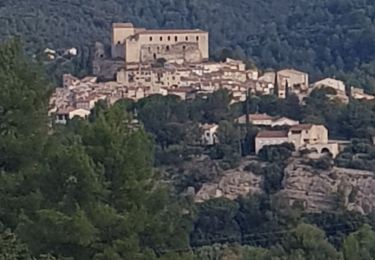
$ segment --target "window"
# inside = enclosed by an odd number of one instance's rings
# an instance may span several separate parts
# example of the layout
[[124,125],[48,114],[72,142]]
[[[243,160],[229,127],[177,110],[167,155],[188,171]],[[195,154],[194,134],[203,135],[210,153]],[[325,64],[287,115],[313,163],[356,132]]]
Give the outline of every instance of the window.
[[175,37],[175,42],[179,41],[178,40],[178,37],[176,35]]
[[160,41],[163,41],[163,37],[160,37]]
[[149,39],[150,43],[153,39],[151,36]]
[[183,50],[187,49],[186,48],[185,44],[183,47]]
[[166,46],[166,51],[169,51],[170,49],[170,47],[168,46]]
[[169,35],[167,39],[168,39],[169,42],[171,39],[171,37]]
[[187,37],[186,35],[185,40],[188,41],[188,36]]
[[120,42],[119,40],[117,43],[118,45],[122,43]]
[[199,36],[198,37],[197,35],[196,40],[199,41]]

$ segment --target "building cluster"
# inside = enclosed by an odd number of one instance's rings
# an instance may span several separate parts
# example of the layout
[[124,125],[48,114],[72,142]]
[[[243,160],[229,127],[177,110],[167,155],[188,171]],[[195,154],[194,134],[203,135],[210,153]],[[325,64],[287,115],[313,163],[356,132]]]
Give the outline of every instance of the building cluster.
[[152,93],[156,93],[164,95],[171,94],[177,95],[184,99],[197,93],[208,94],[220,89],[227,89],[232,92],[234,101],[245,101],[249,82],[258,78],[258,71],[254,70],[247,70],[245,64],[241,61],[228,59],[224,62],[180,63],[182,64],[168,62],[161,64],[143,64],[127,65],[127,67],[122,69],[117,72],[117,82],[132,87],[149,87]]
[[[300,151],[304,150],[321,155],[326,153],[336,157],[340,151],[343,144],[347,142],[333,141],[328,139],[328,131],[326,127],[322,125],[306,124],[300,124],[300,122],[286,117],[275,117],[265,114],[248,114],[235,119],[235,123],[240,126],[243,126],[247,124],[257,127],[259,131],[255,138],[255,151],[257,155],[265,146],[280,145],[286,143],[294,144],[296,151]],[[219,129],[217,124],[205,124],[201,126],[202,136],[202,145],[214,145],[220,142],[217,135]]]
[[[64,123],[75,116],[87,117],[92,109],[99,100],[104,100],[110,105],[120,99],[130,99],[137,100],[153,94],[170,95],[175,95],[183,99],[192,99],[198,94],[208,94],[220,89],[226,89],[230,91],[234,102],[244,101],[249,93],[256,95],[266,95],[273,94],[281,98],[285,98],[291,93],[297,94],[301,101],[316,88],[328,87],[334,90],[329,96],[348,103],[349,98],[347,92],[355,99],[374,99],[375,97],[364,93],[361,89],[352,87],[348,90],[342,81],[327,78],[310,85],[308,74],[294,69],[286,69],[274,72],[266,72],[261,74],[255,69],[248,69],[243,61],[228,59],[223,62],[209,62],[209,36],[207,32],[198,29],[190,30],[150,30],[143,28],[136,28],[130,23],[114,23],[112,29],[111,54],[107,57],[103,46],[97,43],[94,64],[94,76],[78,79],[70,75],[64,75],[62,88],[57,88],[50,101],[50,113],[56,114],[56,123]],[[286,119],[267,119],[272,125],[283,124]],[[76,49],[71,49],[72,54],[77,55]],[[48,50],[48,54],[52,55],[51,50]]]
[[129,87],[115,81],[107,82],[98,82],[97,77],[86,77],[82,79],[79,79],[69,74],[63,75],[63,86],[55,90],[50,99],[49,108],[49,113],[55,117],[55,122],[65,124],[70,119],[76,116],[83,118],[89,117],[90,112],[98,101],[103,101],[110,105],[114,104],[117,101],[123,99],[128,99],[137,100],[146,97],[149,93],[150,89],[146,87]]

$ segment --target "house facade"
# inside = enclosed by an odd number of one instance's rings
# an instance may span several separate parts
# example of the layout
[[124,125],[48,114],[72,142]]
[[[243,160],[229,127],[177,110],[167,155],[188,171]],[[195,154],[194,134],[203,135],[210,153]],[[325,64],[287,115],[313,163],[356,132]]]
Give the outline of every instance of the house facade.
[[294,144],[296,150],[306,149],[315,150],[320,154],[327,153],[331,153],[335,158],[339,152],[339,147],[338,143],[334,142],[329,142],[328,135],[328,131],[326,127],[322,125],[304,124],[300,124],[290,127],[288,131],[263,131],[259,132],[255,139],[256,153],[258,154],[261,149],[265,146],[272,145],[278,145],[284,143],[289,143]]
[[200,126],[200,127],[202,131],[201,141],[202,145],[206,145],[208,146],[217,144],[219,140],[218,139],[217,135],[218,127],[220,127],[216,124],[204,124]]

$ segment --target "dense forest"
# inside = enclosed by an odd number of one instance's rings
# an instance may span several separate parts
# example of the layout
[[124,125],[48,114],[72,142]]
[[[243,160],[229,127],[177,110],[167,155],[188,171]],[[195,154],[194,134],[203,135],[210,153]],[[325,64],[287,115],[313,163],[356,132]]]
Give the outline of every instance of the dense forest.
[[88,54],[95,41],[109,43],[112,22],[129,21],[138,26],[150,28],[200,28],[210,31],[212,58],[220,58],[225,48],[224,54],[244,59],[250,59],[262,69],[288,67],[292,67],[309,72],[314,80],[327,75],[344,79],[350,84],[363,87],[372,93],[375,89],[375,8],[372,0],[316,0],[312,1],[288,0],[234,0],[229,2],[225,0],[209,0],[205,1],[191,0],[110,0],[106,1],[70,0],[59,1],[21,0],[17,1],[3,0],[0,4],[0,39],[16,35],[21,36],[28,49],[35,52],[45,48],[58,48],[79,47],[81,55],[77,60],[81,67],[87,67]]

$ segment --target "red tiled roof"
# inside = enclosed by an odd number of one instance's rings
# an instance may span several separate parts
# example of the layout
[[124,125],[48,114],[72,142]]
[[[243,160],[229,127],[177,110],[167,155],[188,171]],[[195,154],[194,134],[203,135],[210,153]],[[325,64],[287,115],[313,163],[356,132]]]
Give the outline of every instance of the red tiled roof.
[[177,89],[172,89],[168,90],[168,92],[173,93],[189,93],[194,91],[194,89],[192,88],[175,88]]
[[271,120],[274,118],[266,114],[251,114],[249,115],[250,121],[255,120]]
[[132,23],[113,23],[112,26],[114,28],[132,28],[134,27]]
[[208,33],[204,31],[199,29],[170,29],[160,30],[150,29],[152,30],[148,30],[137,33],[141,35],[144,34],[146,35],[151,34],[178,34],[195,33]]
[[265,130],[260,132],[259,132],[256,137],[257,138],[284,138],[288,137],[288,135],[287,131],[269,131]]
[[313,125],[311,124],[300,124],[298,125],[293,126],[289,129],[292,131],[296,131],[307,130],[311,129]]

